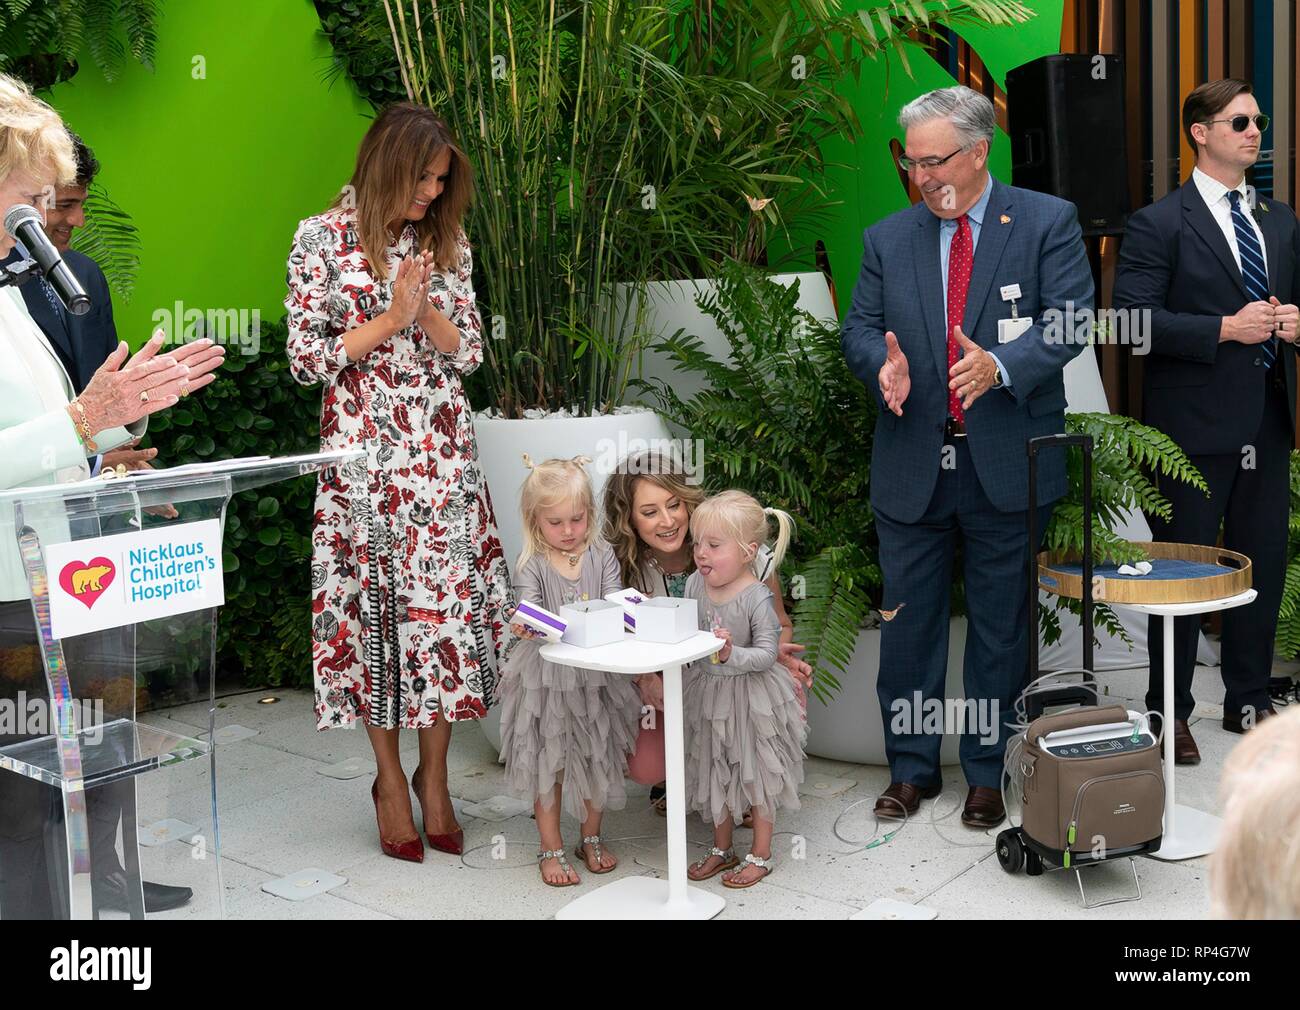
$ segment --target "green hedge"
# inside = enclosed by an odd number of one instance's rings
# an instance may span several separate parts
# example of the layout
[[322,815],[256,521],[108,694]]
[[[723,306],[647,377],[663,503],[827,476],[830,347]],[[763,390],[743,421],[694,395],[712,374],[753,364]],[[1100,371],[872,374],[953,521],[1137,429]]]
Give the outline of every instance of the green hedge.
[[[227,510],[224,550],[226,604],[220,613],[217,666],[224,671],[238,670],[245,684],[303,686],[311,684],[310,595],[310,559],[315,477],[306,476],[235,495]],[[283,320],[273,325],[262,325],[252,355],[232,343],[217,380],[190,399],[152,416],[145,444],[158,447],[158,466],[259,455],[280,456],[318,449],[321,388],[300,386],[291,377],[285,352],[286,327]]]

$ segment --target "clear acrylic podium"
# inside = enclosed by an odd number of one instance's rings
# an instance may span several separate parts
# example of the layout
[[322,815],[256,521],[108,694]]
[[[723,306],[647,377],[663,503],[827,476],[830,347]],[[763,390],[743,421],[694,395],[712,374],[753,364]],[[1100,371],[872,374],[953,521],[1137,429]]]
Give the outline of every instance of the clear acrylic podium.
[[[11,597],[24,578],[30,598],[0,603],[0,919],[144,917],[143,880],[192,889],[196,914],[224,916],[216,778],[215,695],[217,606],[57,639],[52,632],[50,591],[59,585],[60,573],[47,572],[43,552],[54,545],[216,519],[222,530],[231,495],[365,457],[361,450],[195,464],[86,481],[0,492],[0,566]],[[206,702],[207,732],[147,710],[146,681],[171,676],[166,693],[171,701]],[[79,592],[98,591],[93,558],[86,558],[88,570],[77,574]],[[169,504],[179,513],[175,519],[161,514]]]

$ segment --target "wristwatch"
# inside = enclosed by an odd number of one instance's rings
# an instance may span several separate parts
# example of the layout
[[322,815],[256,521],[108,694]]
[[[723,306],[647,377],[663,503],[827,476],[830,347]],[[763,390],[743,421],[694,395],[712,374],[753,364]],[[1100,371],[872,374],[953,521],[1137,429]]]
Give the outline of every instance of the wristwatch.
[[1002,388],[1003,382],[1001,367],[995,364],[995,379],[989,388],[994,389]]

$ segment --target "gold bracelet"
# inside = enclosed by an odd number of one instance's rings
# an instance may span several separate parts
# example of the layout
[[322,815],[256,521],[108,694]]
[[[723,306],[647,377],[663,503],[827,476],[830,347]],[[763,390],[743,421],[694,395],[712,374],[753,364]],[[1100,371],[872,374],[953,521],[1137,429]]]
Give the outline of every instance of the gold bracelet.
[[[79,400],[74,398],[69,405],[78,412],[80,428],[79,437],[86,449],[92,452],[98,452],[98,447],[92,436],[92,432],[82,404]],[[78,425],[74,419],[74,430]]]

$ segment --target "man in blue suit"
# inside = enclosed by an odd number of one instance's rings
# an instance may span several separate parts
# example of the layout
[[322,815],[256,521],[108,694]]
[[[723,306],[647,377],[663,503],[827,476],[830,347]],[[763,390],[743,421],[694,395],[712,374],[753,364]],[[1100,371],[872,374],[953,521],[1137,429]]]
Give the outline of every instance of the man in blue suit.
[[[969,789],[961,820],[970,827],[989,828],[1005,819],[1000,787],[1008,722],[1027,675],[1027,638],[1036,616],[1028,613],[1027,439],[1064,431],[1064,366],[1080,349],[1074,319],[1092,310],[1093,282],[1074,205],[1057,198],[1004,185],[991,177],[987,163],[996,120],[990,100],[967,87],[954,87],[928,93],[905,106],[898,117],[907,139],[899,161],[921,193],[923,201],[866,229],[861,271],[842,330],[842,348],[852,371],[876,393],[881,408],[874,435],[871,484],[884,585],[879,689],[892,782],[875,804],[878,817],[907,817],[941,790],[940,735],[931,716],[944,700],[953,558],[961,544],[969,628],[964,658],[964,687],[983,728],[964,723],[959,754]],[[1054,502],[1068,489],[1063,456],[1045,453],[1037,474],[1038,530],[1045,530]]]

